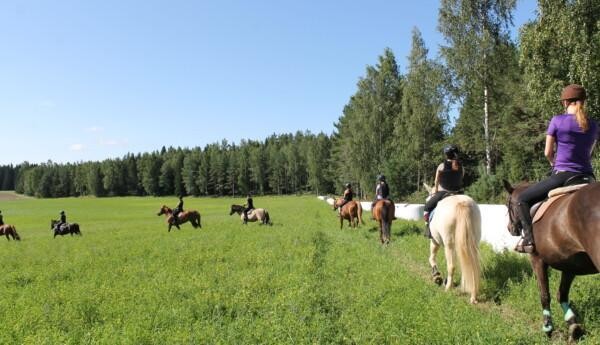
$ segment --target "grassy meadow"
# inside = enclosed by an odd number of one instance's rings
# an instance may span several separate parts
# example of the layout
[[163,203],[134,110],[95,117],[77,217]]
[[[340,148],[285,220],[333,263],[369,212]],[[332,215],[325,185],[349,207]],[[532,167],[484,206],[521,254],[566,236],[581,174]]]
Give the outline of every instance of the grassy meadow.
[[[0,201],[5,222],[16,225],[22,242],[0,240],[0,259],[2,263],[0,279],[0,344],[521,344],[563,344],[566,340],[566,329],[558,303],[553,299],[553,313],[557,330],[550,341],[541,333],[541,310],[536,284],[526,259],[511,253],[496,254],[482,244],[484,279],[479,305],[469,305],[467,296],[459,292],[446,293],[429,280],[428,243],[418,232],[422,223],[399,221],[392,226],[393,242],[387,247],[380,247],[374,221],[365,213],[366,224],[357,230],[339,229],[338,220],[328,205],[314,197],[255,197],[255,206],[269,209],[274,226],[242,225],[238,215],[229,216],[229,205],[244,200],[223,198],[186,198],[185,208],[200,210],[203,229],[194,230],[189,223],[168,234],[164,218],[156,215],[161,204],[175,206],[176,198],[119,198],[13,199]],[[600,275],[576,278],[570,297],[589,334],[580,344],[600,344]],[[83,236],[52,237],[49,223],[64,208],[70,221],[79,223]],[[559,274],[552,274],[552,297],[556,294]],[[440,255],[440,268],[445,268],[442,251]]]

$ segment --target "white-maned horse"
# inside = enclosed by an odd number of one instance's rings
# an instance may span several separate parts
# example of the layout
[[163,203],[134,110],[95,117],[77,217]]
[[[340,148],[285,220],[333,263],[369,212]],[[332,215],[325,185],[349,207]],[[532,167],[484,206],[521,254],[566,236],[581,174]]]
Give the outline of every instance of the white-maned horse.
[[[446,291],[452,288],[455,265],[455,257],[458,256],[461,272],[461,287],[465,292],[470,293],[470,303],[477,303],[477,296],[480,285],[481,273],[479,250],[479,244],[481,237],[481,216],[479,208],[473,199],[465,195],[452,195],[444,198],[437,204],[429,224],[431,234],[430,253],[429,262],[432,268],[432,277],[437,284],[442,284],[442,277],[437,267],[436,254],[442,244],[444,246],[447,265],[447,276],[445,287]],[[430,191],[429,186],[424,186]]]

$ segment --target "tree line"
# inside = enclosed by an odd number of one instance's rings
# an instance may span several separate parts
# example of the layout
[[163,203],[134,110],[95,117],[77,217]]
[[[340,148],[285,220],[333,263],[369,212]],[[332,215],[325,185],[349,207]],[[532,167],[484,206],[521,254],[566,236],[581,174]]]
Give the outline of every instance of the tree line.
[[[238,145],[224,141],[199,148],[163,148],[159,151],[97,162],[28,164],[0,167],[0,187],[39,197],[190,194],[195,195],[284,194],[310,192],[321,194],[340,192],[344,183],[351,182],[362,197],[372,197],[376,175],[387,175],[394,199],[419,200],[423,197],[422,182],[432,183],[435,168],[442,159],[442,147],[449,142],[458,145],[466,171],[467,192],[480,201],[498,201],[502,191],[501,178],[513,181],[538,180],[548,174],[550,168],[543,155],[545,131],[549,119],[562,111],[558,99],[561,89],[568,83],[582,84],[588,91],[587,109],[590,116],[600,119],[600,2],[593,0],[539,0],[536,18],[520,28],[518,38],[514,41],[510,35],[516,0],[441,0],[437,26],[445,39],[438,56],[432,58],[418,28],[414,28],[405,73],[401,73],[398,61],[390,49],[385,49],[374,66],[368,66],[335,124],[332,135],[303,133],[273,135],[261,141],[243,140]],[[600,160],[595,154],[594,165],[599,166]]]

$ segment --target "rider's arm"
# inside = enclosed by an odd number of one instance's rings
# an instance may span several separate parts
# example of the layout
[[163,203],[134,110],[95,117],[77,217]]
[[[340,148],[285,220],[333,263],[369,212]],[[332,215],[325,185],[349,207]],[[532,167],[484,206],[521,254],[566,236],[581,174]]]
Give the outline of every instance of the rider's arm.
[[554,158],[555,150],[554,152],[555,142],[555,137],[550,135],[546,136],[545,148],[544,153],[551,166],[554,166]]

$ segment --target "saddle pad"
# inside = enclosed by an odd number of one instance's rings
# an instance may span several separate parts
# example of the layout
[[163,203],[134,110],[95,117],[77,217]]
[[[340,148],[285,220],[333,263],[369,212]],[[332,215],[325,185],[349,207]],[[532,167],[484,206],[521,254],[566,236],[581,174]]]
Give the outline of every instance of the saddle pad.
[[551,197],[545,201],[540,205],[533,218],[532,223],[536,223],[538,221],[542,218],[546,211],[555,201],[564,196],[568,194],[566,193],[562,193]]
[[578,190],[585,186],[589,185],[587,184],[577,184],[579,185],[574,185],[565,187],[557,188],[550,191],[549,190],[548,197],[550,197],[550,198],[558,195],[570,193]]

